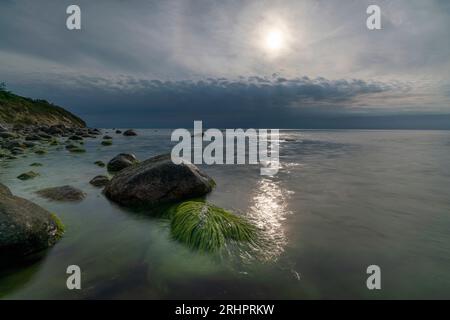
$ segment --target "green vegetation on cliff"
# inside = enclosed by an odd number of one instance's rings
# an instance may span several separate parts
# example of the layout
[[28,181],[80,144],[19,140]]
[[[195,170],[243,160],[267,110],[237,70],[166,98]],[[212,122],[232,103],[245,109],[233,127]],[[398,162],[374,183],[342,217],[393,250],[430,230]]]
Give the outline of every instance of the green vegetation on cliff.
[[86,123],[81,119],[61,107],[55,105],[44,100],[36,100],[16,95],[6,90],[4,84],[0,82],[0,124],[7,124],[14,125],[18,124],[23,125],[55,125],[62,124],[71,127],[85,127]]

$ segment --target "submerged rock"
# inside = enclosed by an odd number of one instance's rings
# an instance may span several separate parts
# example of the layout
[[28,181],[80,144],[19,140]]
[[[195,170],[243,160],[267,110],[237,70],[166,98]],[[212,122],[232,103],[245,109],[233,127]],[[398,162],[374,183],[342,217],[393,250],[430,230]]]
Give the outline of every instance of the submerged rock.
[[128,130],[127,130],[122,134],[125,136],[137,136],[137,134],[134,130],[130,129]]
[[102,187],[106,185],[110,180],[107,176],[101,175],[94,177],[89,183],[94,186],[97,187]]
[[66,185],[67,186],[62,186],[43,189],[36,192],[40,196],[50,200],[61,201],[79,201],[84,199],[86,195],[84,192],[72,186]]
[[170,154],[154,157],[128,168],[121,170],[108,184],[105,188],[105,195],[111,200],[125,206],[135,207],[136,206],[157,206],[161,204],[183,200],[202,196],[212,191],[215,184],[212,178],[199,170],[195,165],[188,163],[174,164],[171,160]]
[[28,171],[30,172],[23,173],[16,177],[19,179],[22,180],[29,180],[34,178],[38,176],[39,176],[39,174],[33,171]]
[[37,162],[33,162],[35,163],[30,164],[30,166],[37,167],[43,166],[42,165],[42,164]]
[[71,136],[70,135],[69,140],[78,141],[82,141],[83,139],[84,138],[78,135],[72,135],[74,136]]
[[112,140],[104,140],[100,143],[104,146],[111,146],[112,144]]
[[0,184],[0,256],[3,259],[11,257],[22,257],[45,249],[55,244],[62,235],[64,230],[63,226],[57,217],[34,203],[22,198],[14,196],[6,186]]
[[46,152],[48,151],[41,149],[39,149],[35,151],[36,154],[41,155],[48,153]]
[[134,154],[131,154],[121,153],[109,161],[107,166],[107,170],[111,172],[117,172],[123,169],[131,166],[138,163],[139,162]]
[[76,147],[68,148],[68,150],[72,153],[84,153],[87,151],[83,148],[78,146],[74,146]]

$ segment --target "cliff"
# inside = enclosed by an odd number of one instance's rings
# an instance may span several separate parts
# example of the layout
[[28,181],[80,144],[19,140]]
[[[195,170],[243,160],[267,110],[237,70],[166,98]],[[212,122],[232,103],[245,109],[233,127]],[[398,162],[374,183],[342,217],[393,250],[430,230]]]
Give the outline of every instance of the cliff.
[[63,108],[55,105],[44,100],[35,100],[17,95],[5,90],[3,87],[0,87],[0,124],[7,125],[58,125],[62,124],[68,127],[86,127],[86,123],[81,119]]

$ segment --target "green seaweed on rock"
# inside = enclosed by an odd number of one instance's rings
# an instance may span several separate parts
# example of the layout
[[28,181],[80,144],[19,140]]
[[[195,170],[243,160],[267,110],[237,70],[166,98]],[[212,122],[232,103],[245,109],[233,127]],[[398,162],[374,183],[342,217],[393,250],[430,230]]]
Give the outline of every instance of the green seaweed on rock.
[[58,240],[59,239],[62,238],[63,235],[65,231],[65,227],[61,220],[56,214],[52,213],[51,214],[52,220],[55,222],[57,229],[56,235]]
[[229,242],[234,242],[252,244],[258,243],[258,231],[257,227],[243,217],[236,215],[214,205],[201,201],[188,201],[171,207],[168,212],[169,217],[171,220],[171,234],[173,238],[185,244],[190,248],[201,251],[214,252],[226,247]]

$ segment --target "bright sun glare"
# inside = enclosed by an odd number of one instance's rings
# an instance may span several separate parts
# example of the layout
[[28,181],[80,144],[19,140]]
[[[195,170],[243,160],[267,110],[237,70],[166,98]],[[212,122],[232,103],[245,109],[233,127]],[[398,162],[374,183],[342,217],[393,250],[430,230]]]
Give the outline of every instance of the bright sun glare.
[[268,32],[266,36],[265,43],[267,49],[273,51],[277,51],[281,49],[283,45],[283,41],[284,41],[282,32],[278,30],[272,30]]

